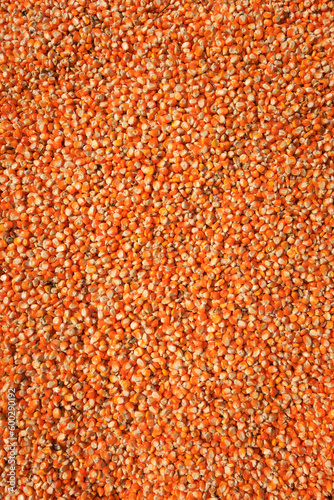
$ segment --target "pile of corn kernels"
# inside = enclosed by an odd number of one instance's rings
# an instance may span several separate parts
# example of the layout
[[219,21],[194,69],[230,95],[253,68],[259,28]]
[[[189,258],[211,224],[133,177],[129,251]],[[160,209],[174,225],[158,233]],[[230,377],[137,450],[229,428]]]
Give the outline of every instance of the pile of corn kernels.
[[23,500],[215,500],[324,500],[334,498],[334,136],[334,1],[322,0],[289,1],[251,0],[62,0],[7,0],[0,4],[0,266],[0,335],[1,443],[8,442],[8,390],[15,390],[17,452],[15,493],[8,483],[9,460],[5,445],[0,449],[0,498]]

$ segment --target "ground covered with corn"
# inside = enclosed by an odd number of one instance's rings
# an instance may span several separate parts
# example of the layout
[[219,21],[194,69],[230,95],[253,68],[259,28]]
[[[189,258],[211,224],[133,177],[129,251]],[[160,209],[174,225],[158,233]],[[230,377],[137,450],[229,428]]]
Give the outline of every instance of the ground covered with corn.
[[[16,500],[170,500],[285,500],[327,500],[333,495],[334,395],[334,253],[333,71],[334,1],[222,1],[67,0],[7,1],[0,4],[0,251],[1,271],[0,306],[1,336],[0,340],[1,442],[8,439],[8,390],[16,389]],[[0,447],[0,498],[9,498],[7,447]]]

